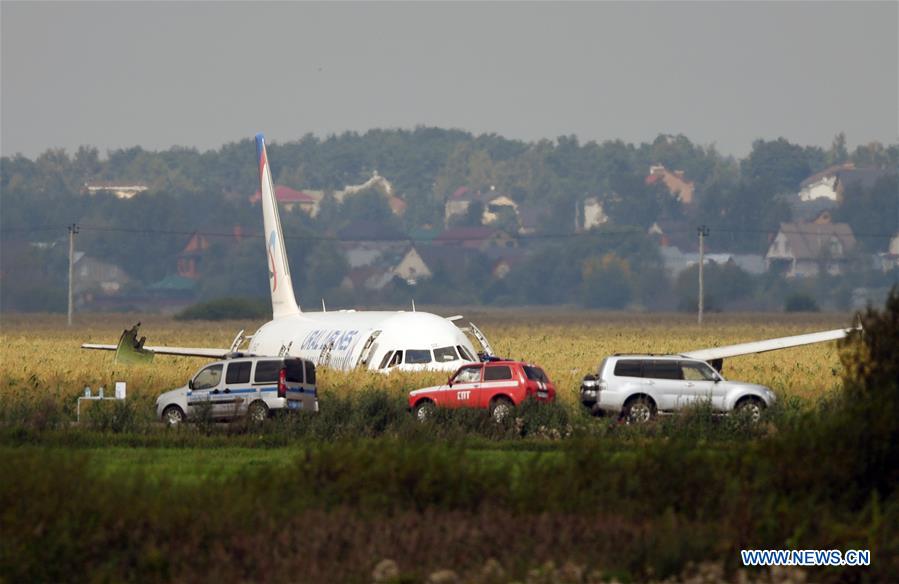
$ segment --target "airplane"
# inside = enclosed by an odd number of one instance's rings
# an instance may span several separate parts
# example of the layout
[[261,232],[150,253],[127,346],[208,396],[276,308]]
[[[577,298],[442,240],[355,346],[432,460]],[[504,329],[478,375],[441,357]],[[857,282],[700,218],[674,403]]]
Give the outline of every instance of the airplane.
[[249,342],[247,352],[254,355],[303,357],[321,366],[347,371],[360,367],[382,372],[397,371],[454,371],[464,363],[479,360],[479,355],[465,331],[469,332],[481,343],[484,357],[493,354],[489,341],[473,323],[463,330],[454,323],[462,316],[443,317],[425,312],[413,311],[373,311],[339,310],[312,312],[302,312],[295,297],[263,134],[255,136],[273,317],[249,338],[241,330],[229,348],[207,348],[144,346],[145,337],[137,341],[138,325],[124,332],[117,345],[85,343],[83,349],[113,350],[122,361],[135,361],[161,354],[223,359],[237,352],[245,340]]

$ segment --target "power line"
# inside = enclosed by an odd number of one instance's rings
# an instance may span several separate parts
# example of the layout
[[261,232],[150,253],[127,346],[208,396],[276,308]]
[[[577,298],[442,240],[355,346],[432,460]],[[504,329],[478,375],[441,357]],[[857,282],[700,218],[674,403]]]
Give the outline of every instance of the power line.
[[[438,240],[442,242],[465,242],[486,241],[492,239],[497,233],[481,235],[449,235],[434,238],[398,237],[341,237],[326,235],[284,235],[285,240],[307,241],[354,242],[385,242],[431,243]],[[126,233],[138,235],[168,235],[218,237],[241,239],[263,239],[264,235],[260,233],[239,233],[218,231],[143,229],[84,225],[80,224],[79,228],[84,231],[93,232]],[[644,229],[623,227],[618,229],[591,230],[583,232],[543,233],[525,234],[509,234],[509,238],[520,241],[530,241],[638,235],[649,234]],[[708,227],[710,233],[741,234],[760,234],[775,235],[781,230],[715,228]],[[25,233],[67,230],[70,226],[41,226],[29,228],[1,228],[0,233]],[[854,238],[891,238],[895,233],[853,233]],[[693,233],[695,229],[686,228],[666,230],[664,235]],[[821,231],[792,230],[788,233],[806,235],[822,235]]]

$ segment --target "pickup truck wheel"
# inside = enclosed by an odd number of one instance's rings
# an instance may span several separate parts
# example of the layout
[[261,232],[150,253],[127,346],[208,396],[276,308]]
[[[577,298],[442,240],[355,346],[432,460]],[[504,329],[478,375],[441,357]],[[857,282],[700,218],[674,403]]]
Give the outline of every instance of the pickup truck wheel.
[[752,424],[756,423],[760,420],[762,413],[765,409],[765,405],[763,401],[755,397],[743,398],[736,406],[735,411],[739,416],[745,416]]
[[267,419],[269,410],[268,406],[263,401],[255,401],[249,405],[247,412],[248,417],[250,421],[258,424],[263,422]]
[[162,420],[167,426],[172,427],[180,425],[184,420],[184,412],[178,405],[171,405],[166,407],[162,414]]
[[656,405],[648,398],[639,397],[631,400],[625,404],[622,416],[626,423],[631,424],[643,424],[652,420],[656,414]]
[[500,397],[493,400],[491,404],[490,413],[494,420],[498,423],[502,422],[506,417],[512,414],[515,405],[508,399],[503,397]]
[[429,400],[424,400],[417,404],[414,409],[414,415],[416,420],[422,423],[429,421],[432,417],[436,410],[435,404]]

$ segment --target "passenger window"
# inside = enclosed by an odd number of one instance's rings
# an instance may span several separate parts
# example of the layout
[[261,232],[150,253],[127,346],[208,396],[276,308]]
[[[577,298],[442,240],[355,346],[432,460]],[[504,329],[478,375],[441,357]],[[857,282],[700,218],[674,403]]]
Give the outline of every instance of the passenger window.
[[432,362],[431,351],[429,350],[407,350],[405,363],[410,364],[423,364]]
[[402,363],[403,351],[396,351],[393,356],[388,366],[392,368],[393,367],[398,365]]
[[683,379],[681,370],[676,361],[659,360],[661,361],[644,361],[644,377],[656,379],[660,379],[679,380]]
[[379,366],[379,369],[382,369],[386,367],[393,353],[392,351],[388,351],[384,356]]
[[710,367],[702,363],[692,362],[681,362],[680,364],[683,376],[683,379],[693,381],[714,381],[716,378]]
[[455,348],[451,346],[447,347],[439,348],[434,350],[434,360],[439,363],[450,362],[458,359]]
[[257,361],[254,377],[254,383],[270,383],[277,382],[281,365],[281,360],[269,360],[265,361]]
[[204,369],[194,378],[193,385],[193,390],[201,390],[210,389],[218,386],[221,380],[223,365],[221,364],[215,364]]
[[484,377],[484,381],[512,380],[512,375],[511,368],[508,366],[488,366],[485,370]]
[[454,378],[452,383],[472,383],[479,382],[481,378],[481,366],[472,366],[470,367],[466,367],[460,370]]
[[233,362],[228,364],[226,375],[226,384],[244,384],[249,383],[252,364],[251,360],[243,362]]
[[307,384],[316,384],[316,376],[315,365],[310,361],[304,361],[305,369],[305,378]]
[[641,368],[641,361],[637,360],[619,360],[616,364],[614,371],[614,375],[617,377],[633,377],[638,378],[643,376]]
[[299,359],[285,359],[286,381],[294,383],[303,383],[303,362]]

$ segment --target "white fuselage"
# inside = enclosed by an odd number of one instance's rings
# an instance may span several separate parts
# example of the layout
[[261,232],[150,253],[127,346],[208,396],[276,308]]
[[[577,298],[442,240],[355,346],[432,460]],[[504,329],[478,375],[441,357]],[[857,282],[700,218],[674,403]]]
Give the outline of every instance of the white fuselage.
[[250,353],[265,355],[289,355],[311,360],[318,365],[340,370],[351,370],[358,366],[385,372],[393,370],[418,371],[431,370],[454,371],[462,364],[476,358],[477,353],[465,333],[447,319],[427,312],[355,311],[334,311],[336,312],[301,313],[278,318],[269,322],[256,331],[249,345]]

